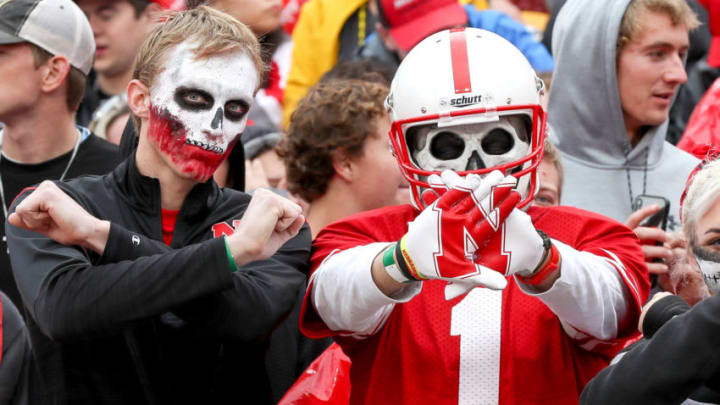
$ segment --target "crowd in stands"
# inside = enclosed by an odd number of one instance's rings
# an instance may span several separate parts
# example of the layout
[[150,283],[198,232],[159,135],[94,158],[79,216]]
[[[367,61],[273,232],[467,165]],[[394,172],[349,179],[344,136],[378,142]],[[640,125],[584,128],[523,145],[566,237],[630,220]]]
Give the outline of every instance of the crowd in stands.
[[720,404],[720,353],[713,349],[720,336],[720,261],[720,0],[0,0],[0,200],[3,210],[0,250],[0,405],[201,404],[357,405],[362,404]]

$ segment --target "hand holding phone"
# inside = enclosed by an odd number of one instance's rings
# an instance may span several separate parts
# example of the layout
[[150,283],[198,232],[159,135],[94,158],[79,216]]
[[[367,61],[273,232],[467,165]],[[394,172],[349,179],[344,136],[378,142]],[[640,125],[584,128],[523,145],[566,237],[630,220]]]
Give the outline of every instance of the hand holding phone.
[[657,205],[661,208],[656,213],[643,220],[639,225],[645,227],[657,227],[666,231],[670,205],[668,199],[664,198],[665,197],[642,194],[635,198],[633,205],[633,211],[637,211],[645,207],[653,205]]
[[[663,197],[647,195],[642,194],[635,199],[633,206],[634,211],[626,221],[626,225],[632,229],[636,234],[642,245],[643,252],[648,270],[652,274],[664,274],[668,272],[668,267],[664,261],[672,257],[671,250],[664,245],[672,240],[670,235],[665,231],[667,224],[669,209],[669,201]],[[656,212],[649,208],[656,204],[659,208]]]

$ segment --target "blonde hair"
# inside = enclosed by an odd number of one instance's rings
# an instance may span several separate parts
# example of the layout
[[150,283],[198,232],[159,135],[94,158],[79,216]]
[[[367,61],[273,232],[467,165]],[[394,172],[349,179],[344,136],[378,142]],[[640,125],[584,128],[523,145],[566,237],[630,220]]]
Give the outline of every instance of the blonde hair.
[[686,196],[683,202],[681,215],[683,224],[683,230],[689,241],[695,241],[695,227],[697,222],[711,207],[720,195],[720,159],[716,159],[708,163],[699,171],[693,177],[688,188]]
[[681,24],[685,26],[689,31],[695,29],[701,24],[696,14],[689,6],[685,0],[631,0],[626,10],[622,20],[616,47],[618,53],[623,49],[625,45],[635,38],[644,27],[642,25],[642,16],[648,11],[665,14],[671,19],[673,26]]
[[[196,45],[193,51],[197,59],[205,58],[226,52],[240,50],[246,53],[254,63],[260,77],[265,73],[265,67],[261,57],[260,44],[251,30],[228,14],[206,6],[200,6],[190,10],[163,14],[164,22],[158,25],[140,47],[134,65],[132,78],[140,81],[149,88],[153,86],[156,76],[161,72],[166,54],[173,47],[184,42],[191,42]],[[133,116],[136,132],[140,132],[140,122],[138,118]]]

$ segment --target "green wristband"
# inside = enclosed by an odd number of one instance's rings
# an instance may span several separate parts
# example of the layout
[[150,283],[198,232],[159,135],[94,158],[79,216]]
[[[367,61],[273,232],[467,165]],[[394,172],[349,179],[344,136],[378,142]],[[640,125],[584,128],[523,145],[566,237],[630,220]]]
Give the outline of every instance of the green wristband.
[[387,247],[383,255],[383,266],[387,267],[391,265],[396,264],[395,261],[393,252],[394,252],[395,243],[392,243],[388,249]]
[[233,273],[238,271],[239,269],[231,253],[230,248],[227,242],[227,237],[223,237],[228,260],[231,268],[231,270]]
[[384,254],[383,255],[383,265],[387,274],[396,281],[400,283],[409,283],[415,281],[406,277],[399,268],[394,256],[396,248],[396,242],[386,247]]

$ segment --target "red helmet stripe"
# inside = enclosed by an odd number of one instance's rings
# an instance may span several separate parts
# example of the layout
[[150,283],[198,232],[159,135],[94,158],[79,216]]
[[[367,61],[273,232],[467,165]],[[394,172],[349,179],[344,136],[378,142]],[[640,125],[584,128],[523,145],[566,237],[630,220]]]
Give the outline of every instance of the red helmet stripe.
[[464,28],[456,28],[450,30],[451,64],[452,62],[453,75],[455,90],[455,94],[468,93],[472,91],[471,87],[466,35]]

